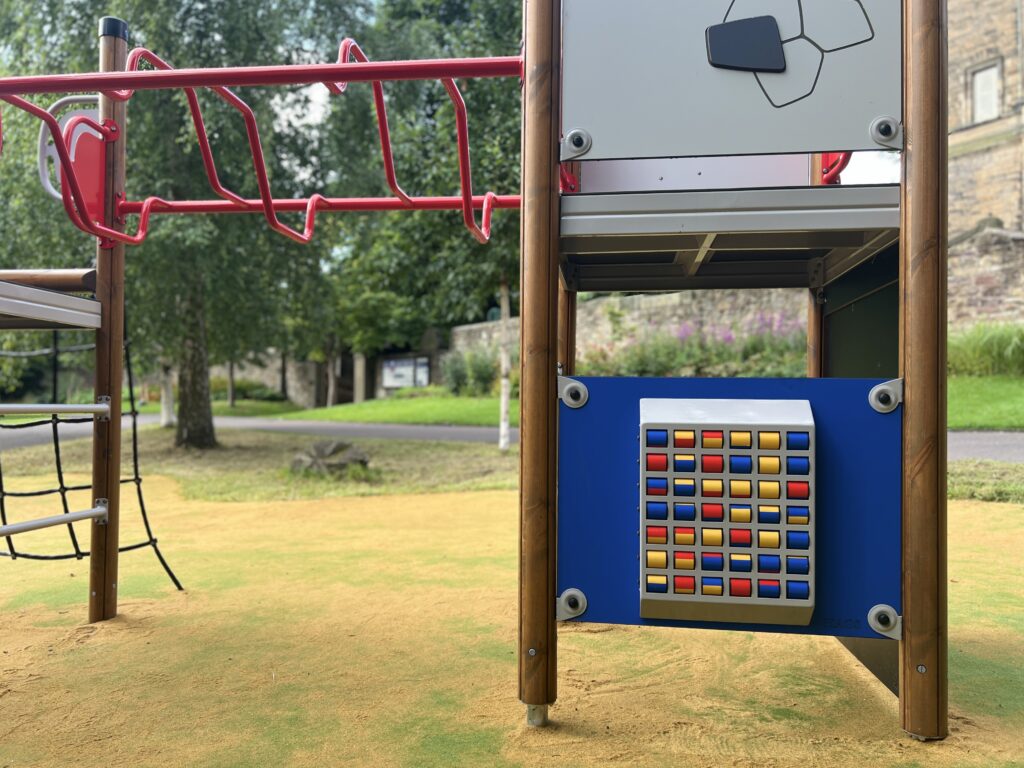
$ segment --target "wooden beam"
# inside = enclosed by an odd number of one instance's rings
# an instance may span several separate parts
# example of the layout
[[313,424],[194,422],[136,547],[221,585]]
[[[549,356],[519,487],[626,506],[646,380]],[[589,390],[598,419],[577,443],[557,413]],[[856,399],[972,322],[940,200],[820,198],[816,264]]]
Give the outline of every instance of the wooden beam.
[[[125,245],[101,242],[97,245],[96,297],[102,306],[102,325],[96,334],[95,371],[95,396],[110,398],[110,418],[94,421],[92,498],[107,500],[108,516],[105,524],[94,523],[91,528],[89,622],[111,619],[117,615],[122,390],[124,333],[124,293]],[[100,96],[100,120],[114,120],[118,130],[116,141],[107,145],[106,164],[105,225],[123,231],[123,219],[116,214],[116,201],[124,199],[126,158],[125,147],[126,103]],[[124,71],[127,57],[127,25],[119,20],[106,17],[100,21],[100,71]]]
[[557,666],[555,613],[556,559],[557,382],[556,378],[559,211],[558,158],[559,154],[560,0],[524,0],[524,49],[522,186],[521,363],[520,566],[519,634],[519,697],[527,706],[527,723],[538,726],[547,723],[547,706],[556,700]]
[[69,269],[39,270],[0,270],[0,281],[9,282],[21,285],[63,292],[75,293],[80,292],[94,292],[96,285],[96,271],[92,269],[73,270]]
[[900,650],[900,708],[902,729],[922,740],[947,736],[946,433],[946,312],[947,179],[946,18],[944,0],[904,0],[904,133],[906,137],[902,184],[900,272],[901,287],[900,342],[901,375],[904,379],[903,486],[903,637]]

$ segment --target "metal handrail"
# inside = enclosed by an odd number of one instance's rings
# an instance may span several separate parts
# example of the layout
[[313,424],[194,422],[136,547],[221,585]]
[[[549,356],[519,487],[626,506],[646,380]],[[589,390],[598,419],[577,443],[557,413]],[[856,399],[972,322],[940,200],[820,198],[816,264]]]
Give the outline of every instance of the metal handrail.
[[89,519],[99,520],[106,523],[109,508],[105,505],[99,505],[91,509],[63,514],[0,526],[0,538],[8,537],[13,535],[71,523]]
[[6,404],[0,403],[0,416],[7,415],[65,414],[89,414],[109,417],[110,411],[110,403],[80,404]]

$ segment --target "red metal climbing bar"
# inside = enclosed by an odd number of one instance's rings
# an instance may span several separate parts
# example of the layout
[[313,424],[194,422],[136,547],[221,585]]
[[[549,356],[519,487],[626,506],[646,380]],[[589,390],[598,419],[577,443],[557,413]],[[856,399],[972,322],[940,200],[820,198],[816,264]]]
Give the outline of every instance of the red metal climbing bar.
[[[270,228],[302,244],[312,238],[318,211],[421,210],[461,210],[466,227],[480,243],[488,242],[493,209],[519,207],[519,196],[473,195],[467,109],[454,78],[461,77],[522,77],[522,60],[516,57],[371,63],[353,39],[346,39],[340,44],[337,64],[177,70],[147,49],[134,49],[128,56],[125,72],[29,77],[0,78],[0,99],[43,120],[52,136],[62,171],[62,196],[67,213],[76,226],[106,242],[140,243],[147,237],[151,215],[170,213],[262,213]],[[88,205],[101,181],[91,172],[85,185],[70,151],[74,126],[85,125],[109,141],[119,127],[96,124],[78,117],[61,131],[53,115],[17,95],[43,92],[62,93],[96,89],[115,101],[128,101],[136,90],[182,88],[185,92],[208,182],[217,200],[168,201],[153,195],[140,201],[121,201],[117,213],[140,217],[135,234],[120,233],[101,224],[102,211]],[[394,198],[328,198],[318,193],[307,198],[283,200],[273,198],[256,117],[251,108],[226,86],[322,84],[335,94],[342,94],[350,81],[372,83],[385,178]],[[383,89],[384,80],[424,80],[439,79],[455,109],[457,154],[460,180],[459,196],[415,197],[408,195],[397,181]],[[206,87],[240,113],[245,124],[260,199],[245,199],[221,184],[195,88]],[[277,213],[298,212],[306,214],[302,231],[281,223]],[[155,69],[138,71],[143,61]],[[476,209],[481,211],[481,223],[476,223]]]

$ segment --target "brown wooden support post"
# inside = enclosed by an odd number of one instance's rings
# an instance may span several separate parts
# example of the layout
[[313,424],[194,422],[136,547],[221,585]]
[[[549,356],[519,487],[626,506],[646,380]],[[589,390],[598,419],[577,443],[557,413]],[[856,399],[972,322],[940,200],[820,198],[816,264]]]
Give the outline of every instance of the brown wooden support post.
[[902,728],[914,737],[928,740],[947,736],[946,431],[946,310],[947,180],[946,19],[944,0],[904,0],[904,92],[905,148],[902,184],[900,272],[901,296],[900,329],[900,365],[904,381],[903,488],[903,638],[900,648],[900,707]]
[[[95,421],[93,441],[93,498],[107,500],[108,516],[105,523],[94,522],[91,533],[89,622],[95,622],[113,618],[117,613],[122,387],[124,332],[124,293],[125,245],[101,241],[97,246],[96,297],[102,307],[102,325],[96,336],[95,371],[95,397],[110,397],[110,418]],[[124,199],[125,179],[125,103],[100,96],[100,120],[113,120],[117,127],[116,140],[107,144],[105,222],[108,227],[123,230],[123,219],[117,212],[117,201]],[[124,71],[126,62],[128,30],[125,21],[105,16],[100,25],[100,71]]]
[[558,297],[558,363],[563,375],[570,376],[575,374],[576,356],[576,328],[577,306],[577,292],[566,287],[563,280],[559,280]]
[[559,137],[560,0],[524,0],[523,167],[522,178],[521,383],[519,697],[527,706],[527,724],[542,725],[547,722],[547,708],[556,698],[556,661],[555,590],[556,541],[557,315],[559,204],[558,167]]

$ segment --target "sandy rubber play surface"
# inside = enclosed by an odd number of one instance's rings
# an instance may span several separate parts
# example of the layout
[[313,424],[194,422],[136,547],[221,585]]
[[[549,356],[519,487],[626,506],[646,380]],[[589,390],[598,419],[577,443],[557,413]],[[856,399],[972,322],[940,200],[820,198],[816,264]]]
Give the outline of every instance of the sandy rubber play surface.
[[[921,744],[905,738],[897,726],[896,700],[830,638],[576,625],[560,628],[560,688],[551,729],[527,730],[516,694],[517,498],[513,491],[259,503],[185,502],[171,480],[152,476],[145,484],[160,544],[189,591],[174,593],[149,550],[122,556],[121,617],[101,625],[84,625],[87,562],[40,563],[0,561],[0,766],[607,766],[872,766],[1024,766],[1024,571],[1024,509],[1009,505],[950,503],[951,736],[945,743]],[[64,549],[67,535],[53,530],[20,539],[38,549]],[[52,499],[19,506],[18,514],[52,514]],[[138,535],[137,519],[128,507],[125,541]]]

